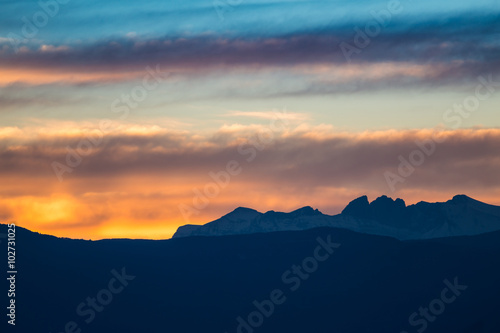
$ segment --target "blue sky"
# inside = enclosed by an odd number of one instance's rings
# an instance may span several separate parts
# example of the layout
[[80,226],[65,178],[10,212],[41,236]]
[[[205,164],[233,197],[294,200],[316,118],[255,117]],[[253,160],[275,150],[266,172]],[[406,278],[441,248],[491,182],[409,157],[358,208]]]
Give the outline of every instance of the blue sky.
[[[498,68],[499,34],[499,5],[497,1],[420,2],[400,1],[400,9],[360,53],[351,53],[351,63],[347,62],[339,45],[343,42],[353,45],[356,27],[363,29],[374,20],[372,12],[387,11],[388,1],[365,1],[353,3],[342,1],[243,1],[232,6],[227,3],[206,1],[174,2],[80,2],[74,0],[58,5],[59,10],[35,36],[22,42],[26,52],[12,53],[10,32],[22,37],[23,17],[33,20],[33,15],[42,9],[36,1],[4,2],[0,18],[0,41],[4,50],[0,57],[0,67],[11,70],[17,68],[33,71],[99,72],[136,71],[139,78],[147,65],[163,64],[173,77],[150,95],[137,112],[147,118],[163,116],[195,121],[197,117],[205,121],[214,112],[219,114],[229,110],[257,110],[281,107],[308,113],[315,123],[330,123],[355,130],[390,127],[430,127],[439,125],[439,113],[475,86],[477,76]],[[110,81],[102,78],[69,84],[67,75],[63,78],[32,83],[23,76],[6,81],[0,95],[7,110],[15,110],[16,116],[6,111],[1,116],[6,125],[19,125],[30,116],[68,119],[99,118],[120,91],[129,89],[138,83],[134,77]],[[481,116],[467,121],[468,126],[498,126],[500,122],[495,112],[496,96],[483,106]],[[385,64],[388,73],[373,78],[379,64]],[[428,72],[423,75],[410,75],[404,67],[421,66],[413,70]],[[205,108],[207,114],[189,111],[193,104]],[[405,121],[399,115],[408,120],[414,112],[420,112],[418,121]],[[377,113],[365,111],[375,102]],[[42,105],[31,106],[38,98],[44,99]],[[436,69],[443,72],[436,77],[431,74]],[[51,112],[42,112],[45,106],[50,106]],[[357,75],[346,75],[353,68]],[[417,94],[421,99],[410,103]],[[363,70],[372,75],[364,77]],[[73,111],[66,109],[69,102]],[[222,11],[223,21],[217,11]],[[282,45],[271,46],[276,41]],[[368,121],[356,121],[360,117]]]
[[[60,10],[41,31],[37,38],[47,43],[57,43],[96,40],[122,36],[131,32],[150,38],[166,36],[198,35],[208,33],[227,35],[269,35],[293,33],[297,31],[318,30],[339,25],[359,23],[371,18],[370,11],[378,11],[387,7],[388,1],[358,1],[354,2],[338,1],[242,1],[233,6],[224,7],[224,20],[221,21],[215,9],[219,2],[209,1],[150,1],[146,2],[128,1],[87,1],[69,0],[67,4],[59,4]],[[457,15],[466,16],[475,12],[486,13],[498,12],[499,2],[492,0],[470,1],[428,1],[401,1],[402,11],[397,17],[402,20],[422,21],[432,17],[441,18]],[[10,31],[16,33],[22,26],[22,17],[31,18],[40,8],[38,1],[3,1],[0,17],[0,30],[4,36]]]

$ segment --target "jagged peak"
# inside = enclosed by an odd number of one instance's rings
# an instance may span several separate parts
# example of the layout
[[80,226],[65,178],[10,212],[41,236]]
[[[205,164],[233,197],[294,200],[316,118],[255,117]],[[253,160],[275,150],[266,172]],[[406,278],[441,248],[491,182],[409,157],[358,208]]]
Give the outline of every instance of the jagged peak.
[[303,207],[298,209],[291,212],[291,214],[310,215],[321,214],[321,212],[317,209],[315,209],[310,206],[305,206]]
[[351,201],[344,209],[341,214],[345,214],[348,215],[361,217],[365,218],[369,217],[370,213],[369,210],[370,208],[368,198],[366,195],[364,195]]
[[369,204],[369,201],[367,195],[363,195],[363,196],[357,198],[351,201],[350,203],[361,203],[365,204],[363,203]]
[[344,211],[350,207],[357,206],[367,206],[369,205],[369,201],[367,196],[365,195],[362,196],[357,198],[348,203],[348,204],[344,209]]
[[402,206],[406,207],[406,204],[404,200],[400,198],[396,198],[395,200],[390,197],[386,196],[387,195],[382,195],[370,203],[370,205],[381,203],[393,203],[397,205],[398,206]]
[[404,213],[406,206],[404,200],[398,198],[395,200],[385,195],[379,197],[370,203],[366,195],[358,198],[350,202],[342,212],[342,214],[348,215],[359,218],[370,219],[376,219],[385,218],[392,214],[399,216]]

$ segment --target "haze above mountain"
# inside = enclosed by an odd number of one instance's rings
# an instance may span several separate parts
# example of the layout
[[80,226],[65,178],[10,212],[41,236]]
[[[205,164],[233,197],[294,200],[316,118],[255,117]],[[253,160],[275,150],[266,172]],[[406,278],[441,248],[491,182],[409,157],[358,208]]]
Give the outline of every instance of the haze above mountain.
[[367,196],[359,197],[348,204],[340,215],[325,215],[318,210],[307,206],[288,213],[270,211],[262,213],[250,208],[240,207],[218,219],[203,225],[187,225],[179,227],[173,238],[196,236],[215,236],[309,229],[320,227],[332,227],[370,234],[388,236],[400,239],[425,239],[456,236],[473,235],[500,230],[500,207],[481,202],[464,195],[458,195],[446,202],[431,203],[422,201],[416,204],[407,206],[402,198],[394,200],[386,196],[382,196],[369,203]]

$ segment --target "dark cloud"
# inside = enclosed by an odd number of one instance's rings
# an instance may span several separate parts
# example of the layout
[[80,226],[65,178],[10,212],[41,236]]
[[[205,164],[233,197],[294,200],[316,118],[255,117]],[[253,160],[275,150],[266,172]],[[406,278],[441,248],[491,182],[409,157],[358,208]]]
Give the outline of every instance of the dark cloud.
[[[228,133],[226,138],[203,141],[179,134],[115,135],[96,147],[90,155],[82,157],[82,163],[74,168],[74,172],[64,176],[70,179],[133,177],[137,175],[156,175],[161,178],[176,177],[180,179],[193,179],[206,177],[209,172],[223,170],[228,161],[237,160],[245,171],[237,179],[252,182],[261,182],[279,185],[293,181],[295,186],[313,187],[322,186],[348,187],[384,190],[389,189],[384,175],[387,171],[397,175],[401,157],[410,162],[412,153],[423,150],[415,143],[431,139],[437,132],[426,130],[376,132],[360,134],[328,134],[311,131],[285,135],[277,135],[266,144],[257,136],[251,137],[243,144],[233,141],[242,134]],[[473,129],[441,132],[445,142],[434,142],[435,152],[426,156],[422,165],[416,165],[412,176],[403,176],[404,180],[397,188],[431,189],[480,188],[500,188],[499,166],[500,129]],[[50,164],[55,161],[66,164],[66,146],[75,149],[84,137],[54,139],[48,137],[35,142],[23,144],[23,149],[4,144],[0,152],[0,172],[5,175],[52,177],[58,182]]]
[[[205,69],[223,66],[233,67],[242,66],[283,66],[318,63],[347,63],[339,46],[343,41],[354,46],[355,25],[364,30],[365,21],[341,26],[336,25],[315,30],[268,37],[252,36],[230,37],[211,35],[142,40],[137,38],[106,40],[90,44],[69,45],[69,49],[56,49],[47,51],[35,50],[27,51],[16,54],[4,50],[0,57],[0,65],[39,68],[44,67],[77,70],[120,70],[124,68],[142,68],[153,63],[158,63],[170,68],[174,67]],[[500,45],[497,40],[500,33],[500,18],[499,14],[481,15],[469,12],[467,16],[436,18],[426,21],[396,21],[383,28],[380,33],[372,38],[366,47],[360,48],[361,53],[352,55],[353,62],[375,62],[394,61],[415,62],[419,63],[464,61],[464,68],[480,70],[495,64],[490,70],[498,70],[498,61],[500,53]],[[475,62],[481,63],[474,67]]]
[[[136,76],[124,76],[118,80],[136,80],[144,75],[146,66],[160,66],[162,72],[176,73],[185,82],[191,82],[202,76],[210,77],[214,83],[217,77],[241,71],[257,75],[270,71],[282,70],[289,71],[290,80],[254,91],[226,88],[229,97],[253,98],[257,96],[262,97],[340,94],[361,91],[426,87],[431,88],[474,84],[480,75],[496,74],[500,72],[500,18],[499,14],[481,15],[475,12],[461,15],[420,20],[394,21],[370,40],[366,47],[358,49],[360,53],[352,53],[348,64],[340,47],[344,42],[354,46],[354,27],[364,28],[365,22],[327,26],[320,29],[267,37],[255,36],[225,37],[221,35],[170,37],[159,39],[121,38],[84,44],[70,45],[66,48],[32,49],[15,54],[4,48],[0,53],[0,67],[74,73],[78,78],[78,73],[104,73],[104,77],[89,78],[87,82],[65,82],[64,85],[101,84],[115,74],[137,72]],[[425,66],[423,75],[414,75],[407,73],[387,73],[379,77],[345,77],[340,82],[325,80],[312,74],[297,74],[292,71],[314,65],[340,66],[341,70],[348,67],[387,63]],[[14,106],[31,103],[22,98],[4,95],[0,97],[6,106]],[[52,101],[41,98],[41,103],[49,106]],[[223,88],[216,94],[224,94]],[[199,98],[195,93],[191,98]]]

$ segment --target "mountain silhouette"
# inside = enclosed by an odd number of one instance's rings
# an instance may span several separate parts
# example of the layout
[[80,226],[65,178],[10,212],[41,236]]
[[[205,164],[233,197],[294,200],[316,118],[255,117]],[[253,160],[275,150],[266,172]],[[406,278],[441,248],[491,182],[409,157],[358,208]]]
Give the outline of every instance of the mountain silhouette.
[[[16,287],[17,321],[15,327],[2,328],[2,332],[109,332],[238,333],[305,333],[358,333],[417,332],[425,327],[425,333],[496,333],[500,332],[500,268],[500,231],[475,236],[405,241],[383,236],[365,234],[337,228],[318,228],[305,230],[212,237],[188,237],[157,241],[124,239],[93,241],[66,239],[43,235],[18,227],[16,232],[18,273]],[[229,214],[232,222],[257,212],[248,209],[239,209]],[[295,211],[295,218],[321,216],[317,211],[308,208]],[[268,212],[269,217],[279,221],[283,213]],[[431,309],[438,316],[428,312],[429,320],[419,313]],[[8,283],[4,275],[1,290],[8,290]],[[2,253],[7,253],[4,241],[0,246]],[[0,225],[0,232],[6,232],[6,225]],[[5,317],[0,326],[7,326]],[[378,214],[376,209],[366,212]]]
[[424,239],[455,236],[473,235],[500,230],[500,207],[486,204],[464,195],[457,195],[447,202],[435,203],[421,202],[407,207],[403,199],[394,200],[386,196],[382,196],[369,203],[367,196],[362,196],[350,202],[340,214],[332,216],[324,214],[308,206],[288,213],[270,211],[263,213],[247,208],[237,208],[232,212],[216,220],[204,225],[188,225],[179,227],[173,238],[193,236],[216,236],[294,230],[303,230],[320,227],[336,227],[369,234],[388,236],[400,239]]

